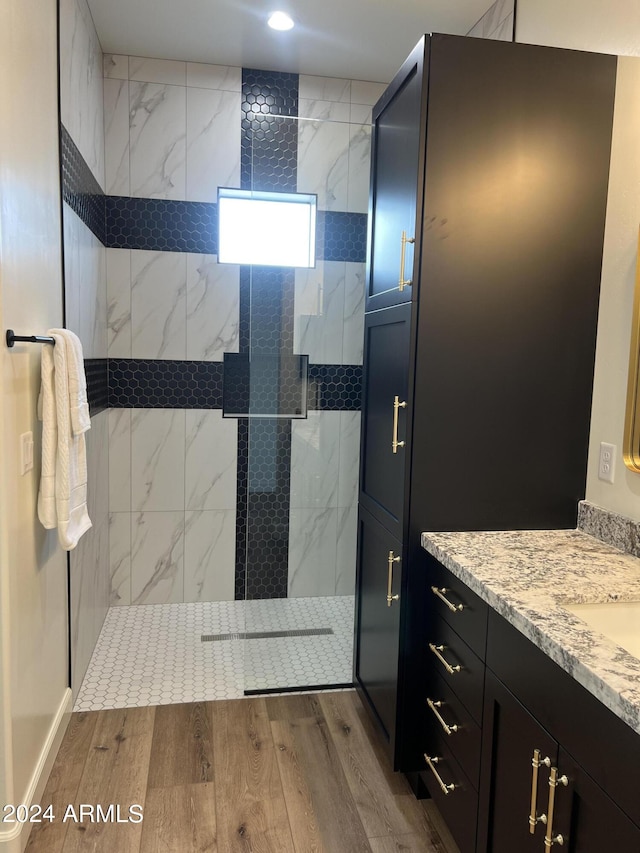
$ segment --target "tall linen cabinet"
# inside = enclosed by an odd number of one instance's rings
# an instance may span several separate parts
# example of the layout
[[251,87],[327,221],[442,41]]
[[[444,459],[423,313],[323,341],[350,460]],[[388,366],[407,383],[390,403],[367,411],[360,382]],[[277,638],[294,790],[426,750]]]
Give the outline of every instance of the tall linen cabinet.
[[588,439],[617,58],[597,54],[444,35],[430,35],[421,39],[374,109],[366,312],[354,671],[356,687],[378,725],[395,768],[410,772],[420,768],[419,739],[424,630],[429,618],[424,595],[425,573],[420,531],[575,527],[578,501],[584,496]]

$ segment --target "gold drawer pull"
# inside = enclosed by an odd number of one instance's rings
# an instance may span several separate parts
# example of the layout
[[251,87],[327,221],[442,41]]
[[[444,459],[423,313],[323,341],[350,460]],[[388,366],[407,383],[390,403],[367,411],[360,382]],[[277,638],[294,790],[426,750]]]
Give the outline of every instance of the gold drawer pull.
[[398,288],[400,292],[403,292],[404,288],[413,284],[412,279],[405,280],[405,263],[406,243],[415,244],[415,238],[407,238],[406,231],[402,231],[401,242],[401,252],[400,267]]
[[457,665],[453,666],[447,662],[441,654],[446,648],[444,645],[436,645],[432,643],[429,643],[429,648],[432,652],[444,666],[447,672],[452,675],[461,671],[461,666]]
[[438,709],[442,707],[442,700],[434,701],[427,697],[427,704],[435,716],[447,735],[451,735],[459,730],[459,726],[455,724],[451,726],[447,724],[439,713]]
[[405,441],[398,441],[398,414],[400,408],[406,408],[408,402],[404,401],[400,401],[398,396],[394,396],[394,401],[392,445],[392,451],[395,455],[398,449],[405,446]]
[[456,613],[460,612],[464,609],[464,605],[462,604],[455,605],[451,602],[445,597],[447,592],[450,591],[446,588],[439,588],[435,586],[431,586],[431,590],[433,594],[437,596],[441,601],[443,601],[450,611]]
[[530,834],[534,834],[538,822],[547,823],[547,816],[543,814],[539,816],[536,814],[537,808],[537,792],[539,768],[543,765],[547,767],[551,767],[551,762],[550,757],[540,758],[540,750],[534,749],[532,760],[532,776],[531,799],[531,804],[529,820],[529,830]]
[[386,600],[388,607],[391,607],[393,602],[399,600],[399,594],[392,595],[393,573],[393,563],[400,563],[401,559],[400,556],[394,556],[394,551],[390,550],[388,557],[388,583]]
[[568,778],[564,775],[558,777],[558,769],[553,766],[550,770],[549,786],[550,790],[549,795],[548,812],[547,831],[544,841],[545,850],[549,853],[553,844],[564,845],[564,838],[561,833],[553,837],[553,826],[555,803],[555,793],[558,785],[568,786]]
[[436,779],[444,794],[447,795],[453,791],[456,787],[453,783],[447,784],[445,783],[434,766],[442,760],[438,757],[429,757],[425,752],[424,757],[426,762]]

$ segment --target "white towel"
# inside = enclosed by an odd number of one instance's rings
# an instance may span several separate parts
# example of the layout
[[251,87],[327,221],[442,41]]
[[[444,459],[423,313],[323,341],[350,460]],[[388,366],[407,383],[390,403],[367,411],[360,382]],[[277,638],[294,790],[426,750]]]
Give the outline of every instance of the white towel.
[[42,469],[38,505],[38,516],[44,528],[51,529],[57,526],[60,545],[67,551],[75,548],[81,536],[92,526],[87,509],[87,476],[85,432],[91,427],[86,396],[86,385],[80,340],[69,330],[53,329],[46,333],[55,339],[55,346],[43,345],[41,375],[42,381],[39,413],[43,422]]

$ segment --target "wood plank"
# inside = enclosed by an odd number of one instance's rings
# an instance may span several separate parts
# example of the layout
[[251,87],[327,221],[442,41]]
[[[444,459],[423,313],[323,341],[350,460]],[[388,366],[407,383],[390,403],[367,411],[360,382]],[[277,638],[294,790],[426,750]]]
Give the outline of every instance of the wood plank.
[[298,853],[320,850],[329,852],[342,851],[370,853],[370,847],[342,768],[338,754],[324,719],[309,718],[272,723],[291,827]]
[[349,693],[355,714],[371,747],[393,793],[401,795],[411,793],[411,788],[405,777],[400,773],[394,772],[391,766],[390,760],[382,741],[380,734],[357,692],[355,691]]
[[211,736],[209,711],[205,703],[190,703],[160,706],[156,709],[148,784],[149,788],[186,785],[213,781],[213,746]]
[[360,723],[355,704],[359,699],[348,693],[322,694],[320,700],[352,795],[355,801],[362,823],[369,838],[390,835],[400,836],[428,830],[428,825],[419,802],[410,793],[395,794],[399,784],[387,764],[381,764],[371,743]]
[[313,717],[322,717],[323,713],[319,703],[319,698],[318,694],[291,694],[286,696],[277,696],[265,697],[265,701],[270,721],[283,720],[289,720]]
[[254,698],[213,702],[209,704],[213,739],[214,775],[216,790],[216,813],[219,848],[227,853],[238,851],[250,851],[254,853],[270,853],[274,851],[293,853],[294,849],[265,701]]
[[460,853],[459,849],[450,832],[438,808],[432,800],[423,800],[421,803],[422,807],[426,814],[431,826],[433,826],[441,841],[445,853]]
[[146,800],[140,853],[217,853],[218,849],[216,834],[215,799],[215,789],[212,782],[152,789],[148,791]]
[[433,846],[427,837],[419,835],[410,834],[399,836],[395,835],[384,836],[377,838],[370,839],[372,853],[445,853],[444,849],[441,845],[437,846]]
[[[122,819],[128,816],[130,806],[136,804],[144,807],[153,731],[155,707],[99,711],[93,737],[74,804],[77,812],[80,804],[101,805],[104,810],[110,805],[120,805]],[[82,822],[70,822],[63,849],[64,853],[85,853],[90,850],[94,853],[139,853],[143,823],[91,822],[86,820]]]
[[52,822],[45,822],[33,825],[26,849],[26,853],[60,853],[70,824],[61,822],[67,805],[75,800],[85,764],[88,750],[93,736],[98,716],[98,712],[83,712],[72,714],[40,802],[43,810],[51,806],[56,819]]

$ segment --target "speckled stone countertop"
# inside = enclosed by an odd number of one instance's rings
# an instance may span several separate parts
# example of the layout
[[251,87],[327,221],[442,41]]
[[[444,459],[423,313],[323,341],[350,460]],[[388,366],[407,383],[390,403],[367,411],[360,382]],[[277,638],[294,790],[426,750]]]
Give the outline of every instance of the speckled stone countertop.
[[589,627],[576,616],[563,609],[562,603],[608,602],[613,600],[640,601],[640,560],[578,530],[422,533],[422,546],[523,634],[637,732],[640,733],[640,660]]

